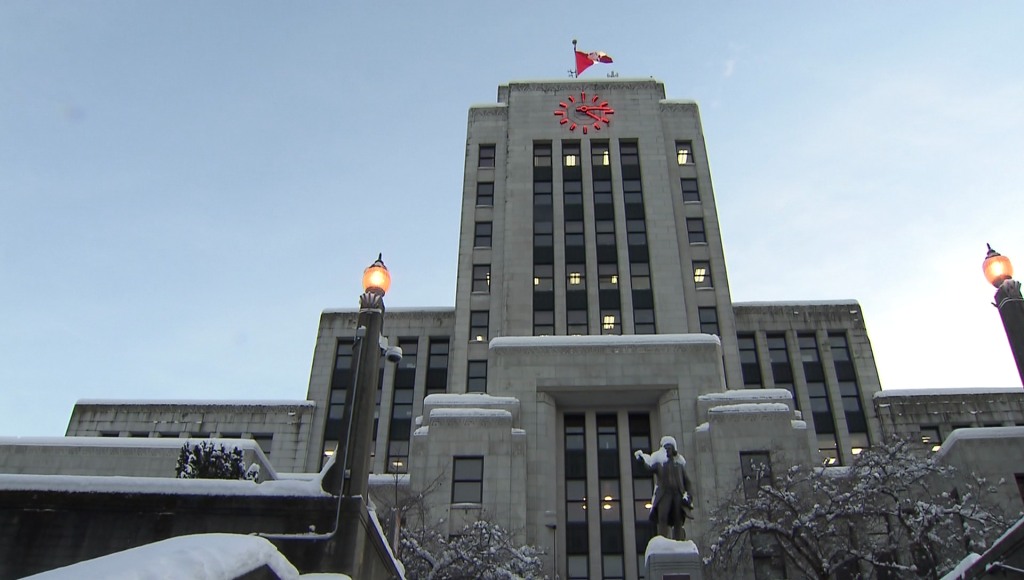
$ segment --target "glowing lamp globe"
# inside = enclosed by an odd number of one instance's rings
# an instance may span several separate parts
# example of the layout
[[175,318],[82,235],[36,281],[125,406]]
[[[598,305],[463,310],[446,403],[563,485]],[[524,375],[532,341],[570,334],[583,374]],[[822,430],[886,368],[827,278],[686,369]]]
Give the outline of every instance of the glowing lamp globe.
[[985,276],[989,283],[998,288],[1007,279],[1012,278],[1013,270],[1011,262],[1007,257],[1003,256],[988,246],[988,252],[986,258],[983,263],[983,269]]
[[382,295],[386,294],[391,284],[391,277],[389,272],[382,260],[382,256],[380,254],[377,260],[363,272],[362,284],[365,292],[369,292],[378,293]]

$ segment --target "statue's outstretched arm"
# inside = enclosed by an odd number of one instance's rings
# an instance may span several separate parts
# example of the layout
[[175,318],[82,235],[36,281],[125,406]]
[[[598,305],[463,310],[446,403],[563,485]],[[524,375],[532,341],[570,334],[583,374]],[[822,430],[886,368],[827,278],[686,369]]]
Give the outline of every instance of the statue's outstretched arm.
[[636,459],[643,460],[648,467],[654,467],[654,463],[653,458],[639,449],[635,451],[634,456]]

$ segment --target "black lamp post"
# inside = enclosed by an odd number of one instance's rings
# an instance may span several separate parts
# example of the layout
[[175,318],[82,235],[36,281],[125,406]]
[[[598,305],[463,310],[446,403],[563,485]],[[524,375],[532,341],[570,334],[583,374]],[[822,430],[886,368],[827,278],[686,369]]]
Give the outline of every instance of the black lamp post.
[[1022,383],[1024,385],[1024,300],[1022,296],[1021,283],[1012,278],[1013,270],[1009,259],[994,251],[988,244],[988,252],[983,264],[983,270],[987,280],[997,289],[993,304],[999,311]]

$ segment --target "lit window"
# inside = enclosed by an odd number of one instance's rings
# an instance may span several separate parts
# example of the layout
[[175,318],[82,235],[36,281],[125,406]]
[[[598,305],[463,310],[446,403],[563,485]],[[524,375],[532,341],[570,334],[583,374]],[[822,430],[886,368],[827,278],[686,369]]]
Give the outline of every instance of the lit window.
[[693,163],[692,146],[690,142],[676,142],[677,154],[677,161],[679,165],[687,165]]
[[534,167],[551,167],[551,147],[550,143],[534,143]]
[[582,283],[582,276],[580,272],[570,272],[569,277],[569,285],[578,285]]
[[564,165],[567,167],[574,167],[578,165],[578,155],[566,155],[564,159]]
[[548,292],[553,290],[553,265],[547,264],[538,264],[534,266],[534,290],[540,292]]
[[709,288],[713,287],[712,282],[709,262],[705,261],[693,261],[693,269],[694,281],[697,288]]
[[615,324],[615,317],[611,315],[607,315],[603,317],[603,328],[608,329],[613,328]]
[[610,159],[608,143],[606,142],[591,142],[591,148],[592,162],[594,166],[606,166],[610,165]]
[[486,311],[471,311],[470,332],[470,338],[474,341],[484,341],[488,339],[489,313]]

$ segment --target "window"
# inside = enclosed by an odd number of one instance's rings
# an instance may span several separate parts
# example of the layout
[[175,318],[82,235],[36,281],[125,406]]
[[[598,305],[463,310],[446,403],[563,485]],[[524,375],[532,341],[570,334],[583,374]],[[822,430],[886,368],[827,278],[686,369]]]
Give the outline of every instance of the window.
[[794,402],[795,400],[794,380],[787,347],[786,338],[784,334],[771,334],[767,336],[767,341],[770,363],[776,388],[783,388],[794,394]]
[[474,265],[473,267],[472,292],[478,292],[485,293],[489,292],[490,278],[490,265]]
[[[594,201],[595,205],[606,205],[610,206],[613,202],[611,180],[599,180],[595,179],[593,183],[594,193]],[[601,217],[611,217],[610,215]],[[611,213],[609,208],[609,213]]]
[[696,261],[692,262],[694,280],[696,288],[712,288],[713,286],[710,268],[710,262],[706,261]]
[[923,444],[930,447],[932,451],[937,451],[941,446],[942,441],[938,426],[921,426],[920,429],[921,440]]
[[689,244],[706,243],[706,238],[704,224],[704,220],[701,218],[688,218],[686,222]]
[[654,309],[634,309],[634,330],[635,334],[655,334],[655,330]]
[[534,143],[534,167],[551,167],[551,143]]
[[479,145],[478,167],[483,168],[493,168],[495,165],[495,145],[491,144]]
[[769,452],[765,451],[758,451],[754,452],[740,452],[741,472],[743,478],[744,494],[747,499],[752,499],[756,497],[763,486],[770,485],[772,481],[772,476],[770,456]]
[[755,339],[754,335],[739,335],[738,340],[739,352],[743,378],[745,388],[761,388],[762,384],[762,379],[758,359]]
[[608,142],[604,141],[592,141],[591,146],[592,166],[610,166],[610,155]]
[[584,415],[568,415],[564,415],[564,448],[566,528],[565,532],[568,574],[570,578],[588,578],[588,562],[589,544],[587,508],[587,458],[585,438]]
[[614,246],[616,242],[615,237],[614,221],[610,220],[601,220],[595,222],[596,238],[597,245],[608,246]]
[[692,144],[690,142],[676,141],[677,163],[680,165],[688,165],[693,164]]
[[588,316],[586,310],[567,310],[566,314],[567,324],[567,334],[571,336],[580,336],[588,334]]
[[698,317],[700,325],[700,333],[719,335],[719,327],[716,307],[698,307]]
[[552,310],[534,311],[534,336],[549,336],[554,335],[554,311]]
[[602,334],[609,335],[621,335],[621,314],[619,310],[601,310],[602,330]]
[[819,454],[822,460],[824,466],[834,466],[840,464],[839,460],[837,440],[834,433],[818,433],[817,438],[819,449]]
[[476,206],[493,206],[494,182],[482,182],[477,184],[477,189]]
[[618,271],[617,264],[598,264],[599,284],[599,289],[618,289]]
[[562,143],[563,165],[566,167],[576,167],[580,165],[580,146],[579,142],[574,142],[570,143]]
[[486,311],[472,311],[470,325],[470,341],[484,341],[488,340],[489,313]]
[[638,148],[636,141],[624,142],[620,141],[620,161],[621,165],[639,165]]
[[426,381],[426,395],[441,393],[445,393],[447,389],[447,373],[449,358],[449,337],[431,337],[429,340],[429,347],[428,367]]
[[650,271],[649,264],[645,262],[630,263],[631,279],[631,285],[633,290],[650,290],[651,286],[650,277]]
[[584,225],[583,221],[565,221],[565,245],[570,246],[584,246]]
[[626,221],[627,233],[627,244],[632,246],[639,245],[647,245],[646,230],[646,225],[644,219],[634,219]]
[[267,458],[270,458],[271,454],[273,438],[273,434],[267,434],[253,433],[252,438],[257,444]]
[[828,337],[844,410],[850,433],[867,433],[866,417],[860,401],[860,394],[853,362],[846,336],[841,333],[830,333]]
[[534,266],[534,292],[544,292],[553,291],[553,265],[547,264],[539,264]]
[[567,291],[573,291],[583,290],[586,288],[585,277],[585,266],[581,264],[577,265],[566,265],[567,277]]
[[684,203],[693,202],[699,202],[700,200],[696,179],[691,179],[683,178],[681,181],[682,198]]
[[492,222],[477,222],[475,225],[474,247],[491,247],[492,226]]
[[470,360],[468,364],[467,392],[472,393],[486,393],[487,369],[487,360]]
[[453,461],[452,503],[482,503],[483,465],[484,457],[455,457]]

